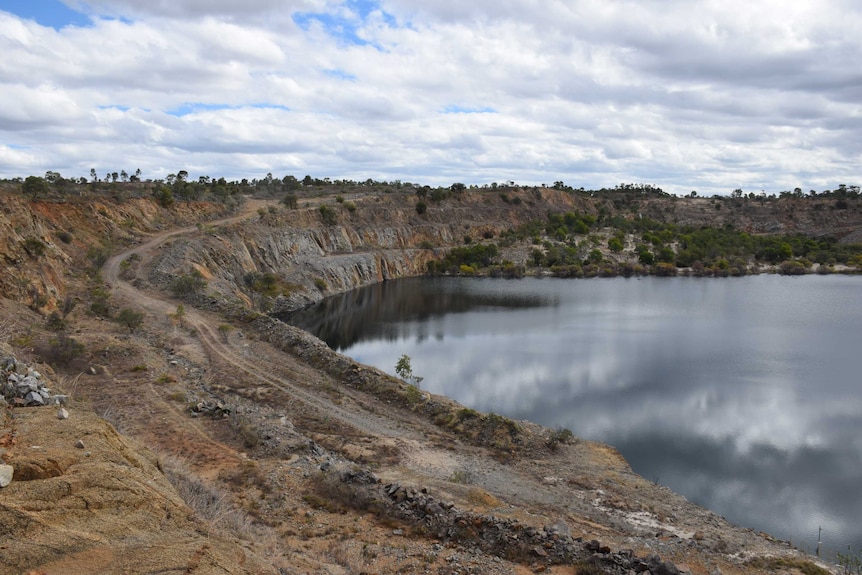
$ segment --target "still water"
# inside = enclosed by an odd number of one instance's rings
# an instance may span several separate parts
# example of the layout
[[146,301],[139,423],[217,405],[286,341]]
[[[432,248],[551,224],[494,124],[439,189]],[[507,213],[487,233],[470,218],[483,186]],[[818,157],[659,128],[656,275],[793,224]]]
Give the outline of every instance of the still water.
[[813,553],[820,525],[825,549],[835,552],[862,545],[862,277],[808,276],[797,278],[764,275],[733,279],[651,278],[572,280],[541,279],[505,280],[455,278],[407,279],[376,285],[338,296],[288,318],[345,354],[391,373],[401,353],[410,355],[414,374],[424,377],[423,388],[455,399],[471,408],[572,430],[576,435],[615,445],[640,475],[661,483],[738,524],[766,531]]

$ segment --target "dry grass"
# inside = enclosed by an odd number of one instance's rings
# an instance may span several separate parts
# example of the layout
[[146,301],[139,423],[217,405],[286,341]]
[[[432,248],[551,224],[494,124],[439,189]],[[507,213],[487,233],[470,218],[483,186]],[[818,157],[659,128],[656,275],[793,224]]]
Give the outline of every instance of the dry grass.
[[811,561],[799,558],[779,557],[758,557],[751,560],[748,564],[754,568],[777,572],[781,572],[785,573],[789,570],[800,572],[805,575],[831,575],[830,571],[818,566]]
[[196,512],[197,516],[207,524],[214,531],[229,534],[244,540],[254,540],[251,518],[244,512],[232,504],[229,494],[216,486],[205,483],[199,478],[179,459],[168,456],[160,459],[161,468],[186,504]]

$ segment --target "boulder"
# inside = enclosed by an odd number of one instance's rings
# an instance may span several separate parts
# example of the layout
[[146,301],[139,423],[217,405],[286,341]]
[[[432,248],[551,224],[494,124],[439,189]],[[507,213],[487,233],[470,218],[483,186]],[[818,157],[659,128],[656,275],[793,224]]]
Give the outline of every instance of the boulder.
[[2,464],[0,467],[0,488],[4,488],[10,484],[12,480],[14,471],[13,467],[9,465]]

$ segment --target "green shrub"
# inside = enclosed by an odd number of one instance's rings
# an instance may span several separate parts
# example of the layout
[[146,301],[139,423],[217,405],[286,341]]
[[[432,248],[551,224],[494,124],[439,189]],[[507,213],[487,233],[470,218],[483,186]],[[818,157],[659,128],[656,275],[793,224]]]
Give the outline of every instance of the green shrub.
[[129,308],[123,308],[118,314],[115,319],[120,323],[126,326],[132,334],[143,322],[144,316],[143,312],[136,311]]
[[337,214],[335,210],[327,205],[323,203],[318,209],[322,222],[326,225],[333,225],[337,223]]
[[85,346],[73,338],[64,333],[60,333],[55,337],[50,339],[47,344],[41,347],[38,351],[44,362],[51,364],[55,364],[66,367],[85,352]]
[[37,238],[31,238],[33,237],[23,240],[22,245],[23,248],[31,257],[36,258],[40,257],[44,255],[47,247],[42,241]]
[[190,273],[181,275],[175,278],[171,283],[170,288],[176,297],[186,297],[197,293],[203,290],[207,284],[201,273],[197,270],[194,270]]
[[104,318],[109,318],[112,314],[109,302],[111,293],[100,287],[98,287],[93,289],[91,293],[92,301],[90,307],[90,311],[96,316]]

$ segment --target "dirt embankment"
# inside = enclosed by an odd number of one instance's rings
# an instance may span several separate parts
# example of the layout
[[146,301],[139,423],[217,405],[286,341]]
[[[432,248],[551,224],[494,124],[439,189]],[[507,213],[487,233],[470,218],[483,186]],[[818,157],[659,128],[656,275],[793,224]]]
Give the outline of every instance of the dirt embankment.
[[[787,571],[818,568],[783,543],[739,527],[634,474],[614,449],[532,425],[466,409],[445,398],[432,396],[335,353],[314,338],[259,313],[275,299],[293,305],[387,277],[416,274],[436,250],[544,216],[547,210],[599,210],[596,201],[550,190],[520,191],[521,202],[494,194],[473,194],[417,212],[413,196],[360,197],[326,201],[336,212],[336,221],[323,222],[316,202],[292,211],[275,204],[247,205],[242,213],[214,223],[158,230],[162,209],[127,227],[114,223],[110,242],[88,227],[87,207],[79,206],[74,237],[92,237],[93,245],[127,245],[108,260],[101,277],[68,269],[53,301],[62,302],[68,292],[79,302],[54,329],[63,329],[84,347],[79,357],[70,359],[57,381],[72,397],[67,420],[56,418],[56,408],[15,407],[5,421],[3,457],[20,475],[0,495],[6,515],[0,549],[14,551],[8,572],[72,573],[76,572],[197,573],[568,573],[590,569],[612,573],[689,571],[695,575],[760,572],[771,566]],[[15,354],[29,360],[51,344],[44,317],[4,300],[5,337],[15,344]],[[170,289],[176,277],[199,272],[208,286],[178,301]],[[138,326],[101,319],[99,309],[115,317],[126,309],[144,313]],[[59,208],[31,218],[45,229],[67,211]],[[87,244],[68,256],[87,267]],[[23,289],[3,294],[32,305]],[[125,435],[118,435],[90,411],[109,419]],[[19,264],[22,272],[35,264],[25,257]],[[50,264],[61,268],[59,255]]]

